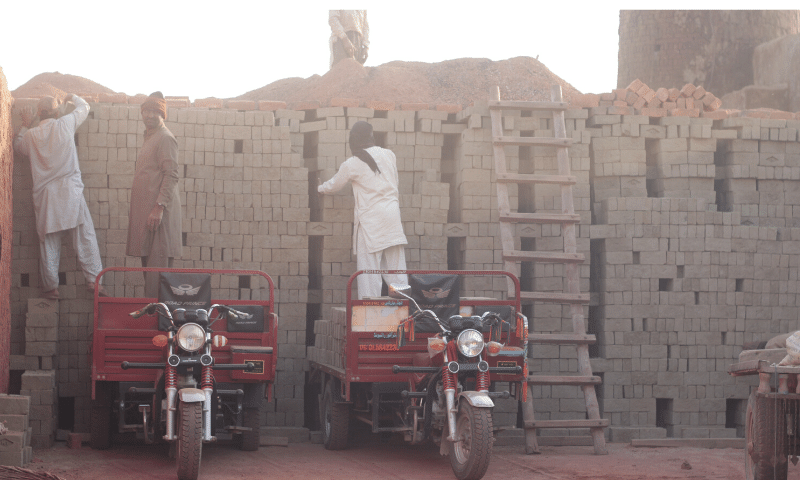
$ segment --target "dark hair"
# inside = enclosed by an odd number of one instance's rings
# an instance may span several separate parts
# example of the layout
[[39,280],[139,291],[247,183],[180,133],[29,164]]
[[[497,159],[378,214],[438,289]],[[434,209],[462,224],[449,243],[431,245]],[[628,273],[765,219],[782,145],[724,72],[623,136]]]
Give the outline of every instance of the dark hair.
[[161,91],[157,91],[152,93],[148,96],[162,99],[164,99],[164,96]]
[[365,149],[375,146],[373,134],[373,129],[372,125],[364,121],[358,121],[353,126],[350,132],[349,139],[350,148],[353,154],[368,165],[374,173],[381,173],[374,159]]

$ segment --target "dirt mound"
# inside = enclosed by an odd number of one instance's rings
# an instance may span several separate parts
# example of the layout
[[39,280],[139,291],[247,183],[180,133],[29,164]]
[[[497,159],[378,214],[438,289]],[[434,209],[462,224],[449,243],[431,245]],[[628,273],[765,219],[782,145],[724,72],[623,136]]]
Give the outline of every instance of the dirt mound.
[[11,93],[14,98],[38,98],[49,95],[58,98],[62,98],[68,93],[87,94],[114,93],[114,91],[93,81],[77,76],[55,72],[50,73],[44,73],[37,75],[24,84],[19,87]]
[[488,99],[492,86],[499,85],[502,100],[550,101],[550,85],[561,84],[565,101],[581,93],[537,60],[529,57],[517,57],[496,62],[488,59],[465,58],[433,63],[395,61],[376,67],[364,67],[350,58],[340,62],[323,76],[315,75],[305,79],[299,78],[282,79],[239,96],[236,100],[264,100],[283,101],[287,103],[314,101],[327,106],[332,98],[347,98],[358,99],[364,102],[373,100],[398,103],[419,103],[468,105],[477,100]]

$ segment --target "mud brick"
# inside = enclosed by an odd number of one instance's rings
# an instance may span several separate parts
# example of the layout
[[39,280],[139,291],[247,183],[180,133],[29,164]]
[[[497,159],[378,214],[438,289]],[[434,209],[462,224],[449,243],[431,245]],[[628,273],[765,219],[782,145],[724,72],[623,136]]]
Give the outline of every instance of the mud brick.
[[635,92],[641,88],[644,84],[641,80],[637,79],[636,79],[630,83],[627,88],[628,91]]
[[233,110],[255,110],[257,109],[255,101],[241,100],[229,100],[225,102],[225,108]]
[[662,104],[662,108],[669,110],[676,108],[677,108],[677,103],[675,102],[669,101],[667,102],[663,102]]
[[685,97],[681,97],[676,100],[676,102],[677,108],[684,109],[686,108],[686,99]]
[[57,327],[33,327],[25,326],[25,338],[26,342],[34,342],[39,341],[50,342],[54,342],[58,341]]
[[640,110],[640,109],[644,108],[647,102],[646,101],[643,97],[640,97],[632,106],[636,109]]
[[698,118],[700,115],[700,109],[685,109],[678,108],[669,111],[670,116],[676,116],[685,117]]
[[58,301],[41,298],[28,298],[28,314],[39,314],[58,313]]
[[54,369],[49,371],[27,371],[22,374],[22,389],[31,390],[52,390],[56,386],[55,377],[55,373]]
[[57,342],[26,342],[25,347],[25,351],[26,355],[41,356],[51,356],[57,354]]
[[58,312],[40,313],[30,313],[30,312],[26,314],[26,321],[25,325],[28,327],[58,327]]
[[648,87],[646,91],[642,94],[640,94],[641,97],[645,99],[647,103],[649,103],[656,99],[656,91]]
[[631,115],[634,113],[632,108],[626,105],[624,106],[614,106],[608,107],[608,114],[613,115]]
[[375,100],[371,100],[366,103],[366,107],[374,110],[383,111],[388,111],[395,110],[395,104],[394,102]]
[[693,97],[686,97],[684,100],[684,104],[686,109],[691,109],[695,108],[695,102]]
[[40,434],[38,435],[32,435],[31,442],[31,447],[35,449],[49,449],[53,447],[55,436],[54,434]]
[[657,98],[653,98],[653,99],[647,102],[647,107],[650,108],[661,108],[663,104],[663,102]]
[[23,432],[27,430],[29,426],[29,418],[28,414],[24,415],[0,414],[0,422],[2,422],[8,430],[14,431],[18,431]]
[[0,465],[8,466],[13,467],[22,467],[26,466],[29,461],[30,454],[26,454],[26,450],[30,450],[30,447],[24,447],[21,451],[5,452],[0,452]]
[[685,98],[686,97],[692,96],[697,87],[690,83],[689,83],[685,85],[680,89],[681,96],[682,94]]
[[454,104],[437,104],[435,108],[436,111],[449,113],[457,113],[459,112],[464,108],[460,105]]
[[263,111],[268,111],[283,110],[287,108],[286,102],[280,101],[270,101],[262,100],[258,102],[258,110]]
[[702,86],[697,86],[693,93],[691,94],[693,98],[698,100],[703,98],[704,96],[707,92]]
[[345,117],[345,112],[344,107],[340,106],[332,106],[328,107],[318,108],[316,112],[316,118],[320,119],[324,118],[335,117]]
[[292,110],[314,110],[320,108],[319,102],[313,101],[304,101],[300,102],[296,102],[290,106]]
[[21,452],[25,446],[25,433],[21,431],[13,431],[9,430],[4,435],[0,436],[0,453]]
[[636,93],[629,91],[626,95],[625,100],[628,105],[634,105],[640,98]]
[[[727,110],[715,110],[711,111],[705,110],[701,113],[701,118],[707,118],[717,120],[721,120],[729,118],[730,114]],[[711,132],[713,136],[724,131],[715,130]],[[737,138],[735,137],[736,131],[731,131],[730,133],[734,134],[733,138]],[[715,136],[715,138],[720,138],[722,137]]]
[[357,99],[349,98],[338,97],[330,99],[330,107],[359,107],[361,102]]
[[669,91],[667,88],[661,87],[663,88],[657,88],[655,97],[662,102],[668,101],[669,99]]
[[205,99],[197,99],[193,102],[193,106],[203,108],[210,108],[219,109],[223,108],[224,103],[222,99],[210,97]]
[[425,103],[404,103],[400,105],[400,109],[406,111],[416,111],[425,110],[429,109],[429,104]]
[[656,108],[644,107],[639,110],[638,114],[645,115],[651,117],[664,117],[668,116],[669,112],[666,108]]
[[123,93],[99,93],[98,96],[98,101],[101,103],[127,103],[127,95]]

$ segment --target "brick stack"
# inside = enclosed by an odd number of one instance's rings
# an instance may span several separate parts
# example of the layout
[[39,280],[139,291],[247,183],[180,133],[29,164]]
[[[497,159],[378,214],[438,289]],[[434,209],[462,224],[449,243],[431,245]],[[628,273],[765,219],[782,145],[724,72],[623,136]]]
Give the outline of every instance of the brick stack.
[[307,360],[329,365],[339,368],[343,368],[346,328],[347,324],[346,319],[346,312],[344,308],[331,308],[330,320],[316,320],[314,324],[315,344],[307,348]]
[[[691,119],[697,122],[708,121],[708,125],[690,125],[689,117],[671,117],[659,119],[667,126],[688,127],[681,130],[689,131],[689,127],[694,126],[699,137],[694,136],[673,138],[657,139],[649,143],[648,148],[648,181],[651,186],[651,195],[657,197],[682,198],[704,198],[710,203],[715,202],[714,180],[715,176],[714,154],[717,139],[711,138],[711,124],[707,119]],[[678,122],[682,125],[672,125]]]
[[23,467],[31,461],[32,457],[31,436],[32,430],[29,424],[30,398],[26,396],[0,394],[0,423],[3,423],[7,430],[5,434],[0,434],[0,465]]
[[31,445],[35,448],[51,448],[55,439],[58,413],[56,383],[56,370],[39,370],[37,371],[27,371],[22,374],[21,394],[30,398],[30,426],[32,430]]

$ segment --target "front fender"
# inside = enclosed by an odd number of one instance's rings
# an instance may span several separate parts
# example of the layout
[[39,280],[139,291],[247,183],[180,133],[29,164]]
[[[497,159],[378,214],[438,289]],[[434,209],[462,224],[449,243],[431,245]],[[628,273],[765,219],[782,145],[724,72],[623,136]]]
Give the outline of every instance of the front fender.
[[205,392],[199,389],[193,388],[184,388],[178,391],[178,395],[182,403],[188,403],[205,402]]
[[459,402],[463,397],[472,407],[487,408],[493,408],[494,404],[492,400],[487,393],[483,392],[469,391],[464,391],[459,394]]

